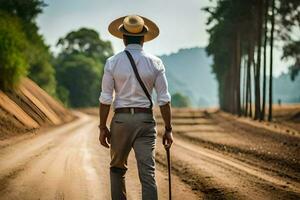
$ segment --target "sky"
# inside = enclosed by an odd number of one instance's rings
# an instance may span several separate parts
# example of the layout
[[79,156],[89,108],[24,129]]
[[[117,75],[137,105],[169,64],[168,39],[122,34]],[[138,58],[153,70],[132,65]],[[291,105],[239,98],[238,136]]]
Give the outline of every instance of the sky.
[[[177,51],[182,48],[199,47],[205,47],[208,43],[209,36],[207,32],[206,20],[208,15],[200,9],[204,7],[214,5],[214,3],[208,0],[44,0],[48,6],[44,8],[44,12],[37,19],[38,26],[40,27],[40,33],[44,35],[46,43],[51,46],[52,52],[57,52],[55,45],[60,37],[64,36],[69,32],[84,27],[95,29],[99,32],[102,39],[111,41],[115,52],[121,51],[124,48],[122,40],[115,38],[109,34],[107,28],[110,22],[119,17],[131,14],[136,14],[144,16],[154,21],[160,27],[160,35],[154,40],[144,45],[145,50],[156,55],[170,54]],[[290,63],[280,61],[281,54],[281,50],[275,50],[274,55],[274,75],[277,76],[286,71]]]

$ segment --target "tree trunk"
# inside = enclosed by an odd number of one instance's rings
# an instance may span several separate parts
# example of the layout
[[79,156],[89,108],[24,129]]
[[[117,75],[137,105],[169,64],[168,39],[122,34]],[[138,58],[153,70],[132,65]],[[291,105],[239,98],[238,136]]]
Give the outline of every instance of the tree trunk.
[[249,117],[253,118],[252,117],[253,115],[252,106],[252,89],[251,76],[252,78],[251,73],[251,62],[250,60],[249,73]]
[[[246,99],[247,103],[246,107],[247,105],[246,111],[247,109],[247,116],[252,117],[253,113],[252,112],[252,82],[251,69],[252,63],[253,65],[253,69],[254,73],[252,74],[255,74],[254,66],[255,67],[253,60],[254,60],[254,41],[252,32],[249,36],[248,56],[247,65],[247,95]],[[248,111],[249,109],[249,113],[248,115]]]
[[235,71],[236,71],[235,68],[235,54],[236,54],[234,50],[234,54],[233,54],[231,59],[232,61],[231,60],[230,75],[230,80],[228,80],[230,83],[230,95],[229,97],[230,113],[235,114],[236,114],[236,106],[235,89],[236,76]]
[[236,100],[236,114],[239,116],[241,116],[241,91],[240,93],[241,87],[240,81],[241,75],[240,76],[241,66],[241,46],[240,35],[240,31],[237,31],[236,44],[236,59],[235,63],[236,67],[235,71],[236,73],[235,86],[236,94],[235,92]]
[[242,86],[243,90],[241,91],[243,91],[242,96],[243,96],[242,101],[242,114],[245,116],[247,116],[246,111],[247,97],[246,99],[247,93],[247,81],[246,83],[247,79],[247,60],[245,55],[243,58],[242,64],[243,63],[242,67],[243,71],[243,82]]
[[251,58],[252,60],[251,55],[251,44],[249,41],[247,56],[247,72],[246,89],[246,101],[245,116],[248,116],[248,112],[249,110],[249,115],[250,117],[251,101]]
[[273,81],[273,52],[274,38],[274,34],[275,16],[275,0],[272,0],[272,9],[271,24],[271,28],[270,45],[270,72],[269,89],[269,106],[268,121],[272,121],[272,112],[273,94],[273,85],[272,87]]
[[265,113],[266,95],[266,69],[267,51],[266,47],[267,49],[268,26],[267,28],[268,20],[268,16],[269,0],[265,0],[265,8],[264,25],[264,50],[263,55],[264,53],[263,62],[263,88],[262,109],[260,117],[261,120],[264,120],[265,118]]
[[261,48],[262,30],[262,19],[263,1],[259,0],[258,5],[258,12],[257,29],[257,33],[258,31],[257,38],[257,58],[255,78],[255,114],[254,119],[259,119],[261,111],[260,94],[260,76],[261,58]]

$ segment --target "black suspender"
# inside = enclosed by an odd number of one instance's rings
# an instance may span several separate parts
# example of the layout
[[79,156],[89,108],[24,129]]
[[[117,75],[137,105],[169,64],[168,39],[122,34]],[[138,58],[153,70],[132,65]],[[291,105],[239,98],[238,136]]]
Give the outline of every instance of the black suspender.
[[153,103],[151,97],[151,96],[148,91],[143,82],[138,72],[136,65],[132,56],[129,51],[125,50],[125,52],[130,62],[136,77],[136,78],[138,81],[143,90],[147,97],[150,102],[150,107],[148,108],[152,108],[153,107]]

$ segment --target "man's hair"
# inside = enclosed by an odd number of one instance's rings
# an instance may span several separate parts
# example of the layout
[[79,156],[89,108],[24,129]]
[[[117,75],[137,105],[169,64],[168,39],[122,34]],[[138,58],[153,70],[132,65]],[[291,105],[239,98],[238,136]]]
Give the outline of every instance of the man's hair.
[[126,44],[126,45],[131,44],[141,44],[144,39],[144,36],[133,36],[123,35],[123,38]]

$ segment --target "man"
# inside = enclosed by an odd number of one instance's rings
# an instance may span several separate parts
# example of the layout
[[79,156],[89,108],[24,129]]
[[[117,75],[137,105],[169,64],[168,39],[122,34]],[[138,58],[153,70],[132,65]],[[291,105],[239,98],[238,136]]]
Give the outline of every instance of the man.
[[[122,39],[126,47],[125,50],[109,58],[106,63],[102,83],[102,91],[100,97],[100,106],[99,110],[100,114],[100,134],[99,138],[101,145],[110,148],[111,156],[110,170],[111,188],[111,195],[113,200],[121,200],[126,199],[125,179],[125,175],[127,168],[127,159],[132,147],[135,152],[140,180],[142,187],[142,200],[157,200],[157,189],[155,179],[155,162],[154,155],[156,135],[156,124],[153,116],[151,95],[154,88],[157,94],[157,100],[165,125],[165,132],[163,136],[163,143],[166,148],[170,148],[173,141],[171,121],[170,94],[169,95],[164,65],[160,59],[143,51],[143,43],[151,40],[158,36],[159,30],[155,23],[148,19],[137,15],[131,15],[114,20],[109,26],[109,32],[113,35]],[[111,103],[113,103],[115,113],[112,119],[109,130],[106,125]],[[113,92],[115,92],[115,97],[113,102]]]

